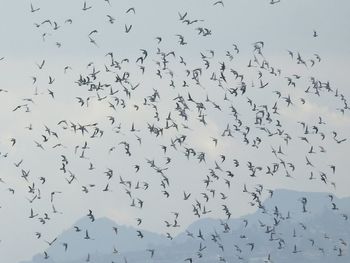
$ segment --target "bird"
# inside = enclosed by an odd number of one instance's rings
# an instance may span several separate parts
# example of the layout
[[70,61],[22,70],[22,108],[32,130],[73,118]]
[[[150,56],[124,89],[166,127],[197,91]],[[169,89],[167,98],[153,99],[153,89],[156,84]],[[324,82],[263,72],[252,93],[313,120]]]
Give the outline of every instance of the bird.
[[191,195],[191,193],[189,193],[187,194],[184,190],[183,194],[183,198],[184,200],[188,200]]
[[85,230],[85,235],[84,239],[87,239],[85,240],[91,239],[89,235],[88,230]]
[[87,6],[87,4],[85,0],[84,3],[82,10],[85,11],[86,11],[92,8],[92,6]]
[[213,3],[214,7],[215,5],[219,5],[220,4],[223,8],[224,6],[224,4],[222,0],[220,0]]
[[45,60],[46,59],[42,60],[43,61],[39,64],[36,63],[37,66],[40,70],[43,69],[43,68],[45,64]]
[[32,13],[36,12],[40,10],[40,8],[34,8],[32,4],[33,3],[30,4],[31,10]]
[[150,253],[150,257],[153,258],[155,251],[155,249],[148,249],[146,250]]
[[110,15],[106,15],[108,18],[109,23],[114,24],[114,23],[116,19]]
[[132,27],[131,23],[130,25],[126,25],[125,23],[125,33],[129,33]]
[[65,242],[61,244],[63,245],[65,252],[66,252],[68,248],[68,243]]
[[86,215],[90,218],[91,222],[93,222],[95,221],[95,218],[93,214],[92,210],[89,209],[89,213]]
[[137,230],[137,236],[141,238],[141,240],[144,236],[140,230]]
[[133,12],[134,15],[136,12],[134,7],[131,7],[127,9],[126,13]]
[[54,245],[53,244],[53,242],[54,244],[57,239],[57,237],[55,238],[51,241],[50,242],[48,241],[44,241],[50,246]]
[[30,217],[31,219],[38,216],[38,213],[34,214],[33,210],[31,207],[29,219]]
[[279,3],[281,0],[271,0],[270,3],[271,5]]
[[179,20],[182,21],[186,18],[187,14],[187,12],[183,13],[185,14],[178,13],[179,16]]

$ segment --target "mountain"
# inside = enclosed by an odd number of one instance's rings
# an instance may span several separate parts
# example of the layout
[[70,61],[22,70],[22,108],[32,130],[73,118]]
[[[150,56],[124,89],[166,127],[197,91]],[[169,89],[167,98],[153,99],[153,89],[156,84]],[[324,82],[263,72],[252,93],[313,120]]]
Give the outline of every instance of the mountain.
[[[42,254],[34,256],[32,262],[44,262],[48,263],[55,262],[75,262],[80,259],[85,257],[89,254],[109,254],[116,248],[119,253],[124,253],[130,251],[137,251],[144,250],[149,247],[158,246],[166,240],[165,236],[142,230],[143,238],[138,237],[136,228],[125,226],[120,226],[113,221],[107,218],[97,218],[93,223],[86,216],[78,221],[70,228],[57,237],[57,241],[51,246],[46,251],[49,256],[46,260]],[[88,230],[88,235],[90,239],[85,239],[86,235],[86,230]],[[65,250],[64,243],[68,244],[67,252]],[[73,227],[78,227],[80,231],[78,231]]]
[[[83,230],[78,233],[72,228],[62,233],[58,238],[59,242],[51,246],[47,251],[49,259],[44,260],[42,255],[35,255],[32,261],[25,263],[73,263],[90,261],[95,263],[110,262],[150,262],[169,263],[182,262],[186,259],[191,259],[195,262],[261,262],[322,262],[350,262],[349,242],[350,238],[350,221],[347,217],[350,213],[350,198],[338,198],[325,193],[310,193],[287,190],[276,190],[271,197],[266,200],[256,212],[237,219],[222,219],[202,218],[191,224],[184,233],[181,233],[170,241],[165,236],[145,231],[141,231],[145,236],[141,240],[136,234],[137,230],[131,227],[120,226],[106,218],[96,219],[92,226],[90,221],[85,218],[78,221],[75,225]],[[84,240],[84,231],[89,228],[89,235],[95,240]],[[64,252],[63,242],[69,243],[69,248]],[[113,231],[113,227],[118,227],[118,235]],[[113,245],[118,249],[118,253],[113,253]],[[154,256],[150,256],[154,249]]]

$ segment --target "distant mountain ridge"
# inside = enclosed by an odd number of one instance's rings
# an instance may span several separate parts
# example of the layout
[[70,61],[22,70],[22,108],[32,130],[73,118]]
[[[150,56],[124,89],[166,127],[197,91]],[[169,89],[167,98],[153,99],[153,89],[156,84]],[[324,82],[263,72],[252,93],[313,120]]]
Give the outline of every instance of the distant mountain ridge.
[[[206,218],[200,219],[191,224],[185,232],[179,234],[170,241],[166,236],[142,230],[143,238],[137,237],[137,228],[120,226],[108,218],[98,218],[92,225],[86,217],[73,224],[82,230],[77,233],[73,227],[64,232],[57,238],[57,242],[47,249],[48,259],[44,259],[42,254],[34,256],[32,260],[22,263],[73,263],[90,261],[95,263],[110,262],[158,262],[165,263],[182,262],[186,259],[196,262],[247,262],[325,262],[350,262],[350,221],[347,217],[350,212],[350,198],[337,198],[324,193],[310,193],[287,190],[276,190],[272,197],[263,202],[264,209],[260,209],[253,213],[237,219],[218,219]],[[84,240],[85,229],[89,229],[89,236],[94,240]],[[306,198],[305,212],[300,198]],[[63,242],[68,244],[67,253],[64,250]],[[118,232],[113,231],[113,227],[117,228]]]

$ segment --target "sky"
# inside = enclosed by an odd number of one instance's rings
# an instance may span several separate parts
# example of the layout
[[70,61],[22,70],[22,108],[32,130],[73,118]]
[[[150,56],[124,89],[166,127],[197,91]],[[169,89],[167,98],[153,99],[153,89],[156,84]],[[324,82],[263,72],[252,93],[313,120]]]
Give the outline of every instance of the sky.
[[[257,208],[250,205],[250,197],[242,192],[243,186],[253,190],[260,183],[267,189],[291,189],[303,191],[330,192],[339,197],[350,197],[348,170],[350,120],[348,108],[341,112],[343,105],[341,97],[349,98],[348,79],[348,62],[350,58],[350,20],[347,13],[350,7],[349,1],[284,0],[274,5],[264,0],[248,0],[223,1],[224,6],[207,0],[173,1],[140,1],[94,0],[86,1],[87,11],[82,10],[85,1],[25,1],[1,1],[0,91],[0,178],[4,181],[0,185],[0,253],[4,262],[12,263],[27,259],[47,248],[46,240],[51,240],[92,210],[96,217],[109,217],[119,224],[136,226],[136,218],[143,218],[141,228],[160,233],[167,231],[164,220],[171,220],[174,212],[179,212],[180,228],[172,229],[174,236],[197,219],[192,210],[197,200],[211,212],[202,217],[223,218],[222,204],[229,205],[233,218],[252,212]],[[278,115],[273,113],[273,123],[265,123],[260,128],[255,123],[256,114],[248,100],[257,106],[266,105],[272,114],[274,103],[278,104]],[[77,83],[80,78],[92,73],[94,68],[98,72],[96,82],[112,85],[97,92]],[[282,168],[273,176],[265,174],[267,167],[281,160],[296,166],[291,178],[285,176]],[[320,96],[305,92],[311,83],[311,76],[325,84],[329,81],[332,92],[322,91]],[[232,76],[231,69],[243,74],[247,90],[244,95],[233,96],[227,90],[241,86],[241,82]],[[221,135],[228,125],[233,130],[237,122],[229,107],[236,108],[243,127],[231,137]],[[165,127],[169,111],[172,120],[179,128],[164,129],[164,134],[157,136],[149,132],[148,126]],[[189,107],[187,121],[175,111],[178,96],[183,96]],[[282,72],[275,77],[264,68],[246,66],[255,58]],[[196,105],[188,100],[188,93],[197,102],[204,102],[206,126],[199,121]],[[222,61],[226,66],[227,83],[221,80],[222,88],[212,77],[214,71],[219,76]],[[193,70],[201,67],[200,86],[187,76],[186,70]],[[115,76],[120,76],[129,71],[129,83],[124,84],[131,94],[129,98]],[[71,123],[80,125],[97,124],[88,128],[88,134],[74,133]],[[311,132],[313,125],[326,135],[324,140],[317,134],[304,134],[303,121]],[[282,135],[268,136],[261,128],[277,132],[276,119],[280,121]],[[247,166],[248,162],[263,169],[252,178]],[[206,188],[204,183],[211,169],[219,176],[218,180],[211,177],[210,186]],[[164,177],[149,166],[148,160],[154,160],[157,167],[164,168]],[[167,55],[168,69],[156,64],[162,61],[162,55],[172,51],[175,55]],[[174,149],[171,145],[171,141],[184,135],[186,139]],[[263,41],[262,54],[254,52],[254,42]],[[179,19],[179,13],[189,19],[198,21],[188,26]],[[109,52],[113,52],[113,58],[120,63],[121,68],[112,68]],[[210,29],[212,35],[204,36],[198,34],[198,27]],[[131,207],[132,200],[143,200],[143,208]],[[102,137],[91,138],[95,127],[104,132]],[[148,51],[143,65],[136,61],[143,54],[141,49]],[[243,142],[244,127],[249,127],[248,144]],[[186,148],[193,148],[197,155],[186,158]],[[296,62],[298,52],[307,63],[307,67]],[[200,152],[205,152],[206,162],[199,163],[197,157]],[[45,213],[51,218],[43,224],[37,219]],[[131,157],[125,153],[123,142],[130,144]],[[142,186],[145,181],[149,186],[148,190],[136,189],[137,183]],[[258,148],[251,145],[257,136],[262,140]],[[327,173],[327,185],[320,180],[320,173]],[[61,170],[63,157],[67,159],[66,173]],[[212,194],[211,188],[217,193],[206,202],[202,197]],[[113,169],[113,177],[108,181],[105,171]],[[284,99],[288,95],[294,103],[288,107]],[[209,69],[205,70],[203,55],[210,63]],[[266,88],[259,89],[259,73]],[[289,76],[296,83],[295,87],[287,85]],[[120,178],[131,183],[131,188],[120,183]],[[159,94],[154,103],[150,99],[156,90]],[[270,150],[280,148],[283,153],[275,155]],[[33,219],[29,218],[31,209],[39,215]],[[58,134],[58,138],[46,131],[45,126]],[[337,144],[332,133],[337,132],[337,139],[346,141]],[[191,194],[189,200],[183,200],[184,191]],[[165,177],[169,179],[169,186],[161,186]],[[70,172],[77,177],[70,185]],[[287,134],[293,138],[287,144],[284,139]],[[130,32],[125,33],[125,26],[133,25]],[[35,238],[35,232],[43,233],[41,239]],[[228,169],[234,173],[233,179],[227,176]],[[233,159],[239,160],[240,165],[235,168]],[[180,45],[179,34],[187,44]],[[107,116],[115,117],[115,123],[111,123]],[[163,152],[161,145],[167,145],[167,153]],[[113,95],[109,94],[110,87],[117,92]],[[223,193],[228,199],[222,200],[219,193]],[[84,105],[80,105],[77,97],[83,99]],[[107,15],[116,19],[111,24]],[[21,176],[29,171],[27,180]],[[82,192],[83,186],[88,188],[88,193]],[[312,164],[306,166],[306,156]],[[316,179],[309,180],[312,171]],[[44,177],[46,181],[43,185],[39,177]],[[108,183],[109,191],[102,191]],[[57,124],[64,119],[68,124]],[[135,165],[140,165],[140,170],[136,172]],[[287,51],[293,51],[293,60]],[[145,66],[144,75],[139,66]],[[212,138],[218,138],[216,147]],[[53,204],[59,213],[53,213]],[[40,143],[44,149],[37,147],[36,142]],[[322,59],[318,63],[315,53]],[[226,159],[223,163],[220,155],[224,155]],[[221,169],[215,169],[215,162],[219,165]],[[330,164],[336,167],[333,174]],[[175,88],[169,85],[173,79]],[[136,131],[130,131],[133,123]],[[166,165],[166,157],[172,158]],[[280,99],[275,91],[282,93]],[[326,151],[320,153],[321,145]],[[17,105],[26,105],[16,110]],[[300,137],[307,137],[307,143]]]

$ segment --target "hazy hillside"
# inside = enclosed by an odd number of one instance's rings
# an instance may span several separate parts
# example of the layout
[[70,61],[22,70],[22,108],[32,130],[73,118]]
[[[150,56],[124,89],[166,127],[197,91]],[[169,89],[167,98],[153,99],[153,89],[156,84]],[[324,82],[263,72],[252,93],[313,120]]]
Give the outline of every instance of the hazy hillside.
[[[204,218],[197,221],[190,225],[185,232],[178,235],[171,241],[163,235],[156,234],[142,230],[143,238],[137,237],[137,230],[131,227],[119,226],[114,222],[106,218],[101,218],[92,223],[87,217],[80,220],[73,226],[78,226],[81,231],[77,233],[73,227],[60,235],[55,243],[47,249],[48,259],[44,259],[44,254],[34,256],[30,263],[37,263],[41,262],[54,263],[93,262],[97,263],[108,262],[181,262],[190,258],[195,262],[254,262],[350,262],[350,255],[348,249],[350,237],[350,220],[346,217],[350,212],[350,198],[337,199],[335,196],[331,202],[331,197],[324,193],[308,193],[285,190],[274,191],[274,195],[263,203],[263,208],[259,209],[254,213],[238,219],[223,220]],[[303,197],[308,199],[304,211],[301,201]],[[86,229],[88,229],[90,240],[84,239]],[[67,243],[68,247],[66,253],[62,243]],[[117,227],[118,233],[114,231],[113,227]],[[154,256],[150,256],[154,250]]]

